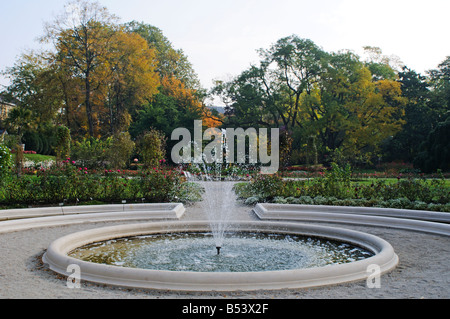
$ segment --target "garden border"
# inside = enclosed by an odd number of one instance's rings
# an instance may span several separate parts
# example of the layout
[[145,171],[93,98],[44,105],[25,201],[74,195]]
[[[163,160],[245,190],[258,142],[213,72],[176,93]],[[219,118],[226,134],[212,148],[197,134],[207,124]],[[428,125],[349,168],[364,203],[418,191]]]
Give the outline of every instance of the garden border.
[[70,224],[83,223],[91,223],[107,221],[140,220],[178,220],[185,214],[185,208],[183,204],[179,203],[160,203],[158,204],[131,204],[109,205],[73,206],[42,208],[17,209],[0,211],[0,233],[19,231],[43,227],[51,227]]
[[450,236],[450,213],[411,210],[387,208],[354,207],[316,205],[275,204],[260,203],[253,208],[253,211],[259,219],[264,220],[277,221],[286,220],[284,221],[323,222],[348,224],[365,225],[392,228],[423,232],[446,236]]

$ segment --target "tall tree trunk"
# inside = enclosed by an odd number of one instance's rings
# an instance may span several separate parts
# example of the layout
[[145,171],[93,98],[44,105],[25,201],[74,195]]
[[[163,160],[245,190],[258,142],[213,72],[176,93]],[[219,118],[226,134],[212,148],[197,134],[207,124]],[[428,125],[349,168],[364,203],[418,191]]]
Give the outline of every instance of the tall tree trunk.
[[86,111],[89,129],[89,133],[90,137],[94,137],[94,130],[92,114],[92,107],[90,98],[91,92],[91,90],[89,78],[89,74],[87,74],[86,77],[85,81],[86,91],[86,99],[85,97]]

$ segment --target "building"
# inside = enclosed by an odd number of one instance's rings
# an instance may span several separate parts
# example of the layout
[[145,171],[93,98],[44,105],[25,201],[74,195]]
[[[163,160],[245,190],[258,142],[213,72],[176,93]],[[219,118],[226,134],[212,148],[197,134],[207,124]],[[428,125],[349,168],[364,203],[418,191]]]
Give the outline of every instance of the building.
[[0,121],[1,121],[5,120],[8,116],[9,112],[16,106],[14,104],[3,101],[2,97],[0,95]]
[[208,108],[212,110],[216,110],[219,114],[225,114],[225,107],[219,106],[208,106]]

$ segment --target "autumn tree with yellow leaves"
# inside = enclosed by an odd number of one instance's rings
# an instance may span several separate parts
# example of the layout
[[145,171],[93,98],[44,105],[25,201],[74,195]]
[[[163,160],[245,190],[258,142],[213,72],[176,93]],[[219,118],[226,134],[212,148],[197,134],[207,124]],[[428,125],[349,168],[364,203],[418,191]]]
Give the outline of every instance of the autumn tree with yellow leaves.
[[[156,109],[158,114],[168,115],[172,123],[167,123],[166,132],[195,119],[203,119],[206,126],[215,126],[220,124],[203,102],[206,95],[191,65],[182,50],[176,50],[158,28],[146,24],[134,22],[120,24],[118,19],[96,1],[76,0],[67,3],[65,11],[45,26],[45,33],[41,40],[54,46],[54,50],[40,53],[23,55],[22,62],[7,70],[14,83],[8,92],[11,97],[22,97],[29,87],[34,87],[36,93],[26,95],[22,99],[25,106],[40,119],[69,127],[73,138],[80,139],[85,137],[98,138],[112,136],[128,131],[133,123],[138,122],[132,130],[134,137],[159,123],[146,123],[146,127],[139,127],[139,123],[158,121],[154,118],[145,118],[149,106]],[[39,91],[46,95],[39,99],[40,104],[35,100]]]
[[94,2],[78,0],[67,4],[65,13],[57,17],[54,22],[46,26],[47,32],[43,40],[53,42],[56,50],[52,60],[61,73],[66,73],[64,78],[78,80],[78,88],[72,87],[84,96],[77,99],[83,102],[77,105],[67,105],[66,111],[71,114],[82,108],[86,116],[78,120],[89,137],[98,137],[127,130],[131,122],[128,108],[141,103],[158,92],[159,78],[156,72],[157,63],[155,51],[149,47],[146,41],[137,35],[128,33],[117,23],[118,19],[109,13],[107,9]]

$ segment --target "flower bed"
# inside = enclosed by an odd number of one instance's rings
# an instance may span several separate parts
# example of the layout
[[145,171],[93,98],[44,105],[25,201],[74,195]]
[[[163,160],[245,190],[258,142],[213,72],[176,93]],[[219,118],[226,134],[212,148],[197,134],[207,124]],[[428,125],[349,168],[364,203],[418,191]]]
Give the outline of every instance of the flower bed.
[[34,205],[38,206],[63,204],[70,205],[84,203],[119,203],[123,201],[144,203],[161,203],[173,201],[184,202],[199,199],[201,190],[186,182],[184,177],[178,171],[165,167],[157,167],[144,171],[133,171],[111,170],[97,171],[77,166],[75,162],[68,159],[60,165],[55,165],[48,169],[43,168],[31,170],[27,170],[27,174],[21,176],[9,175],[2,179],[0,190],[0,206],[11,207]]
[[382,179],[377,179],[358,182],[352,182],[351,170],[333,166],[331,170],[326,172],[319,177],[305,180],[296,180],[284,179],[277,175],[258,175],[250,182],[236,185],[235,189],[239,197],[245,200],[247,204],[252,205],[259,202],[266,202],[315,205],[358,206],[373,207],[384,207],[441,211],[450,212],[450,186],[444,177],[432,179],[420,178],[401,178],[388,180]]

